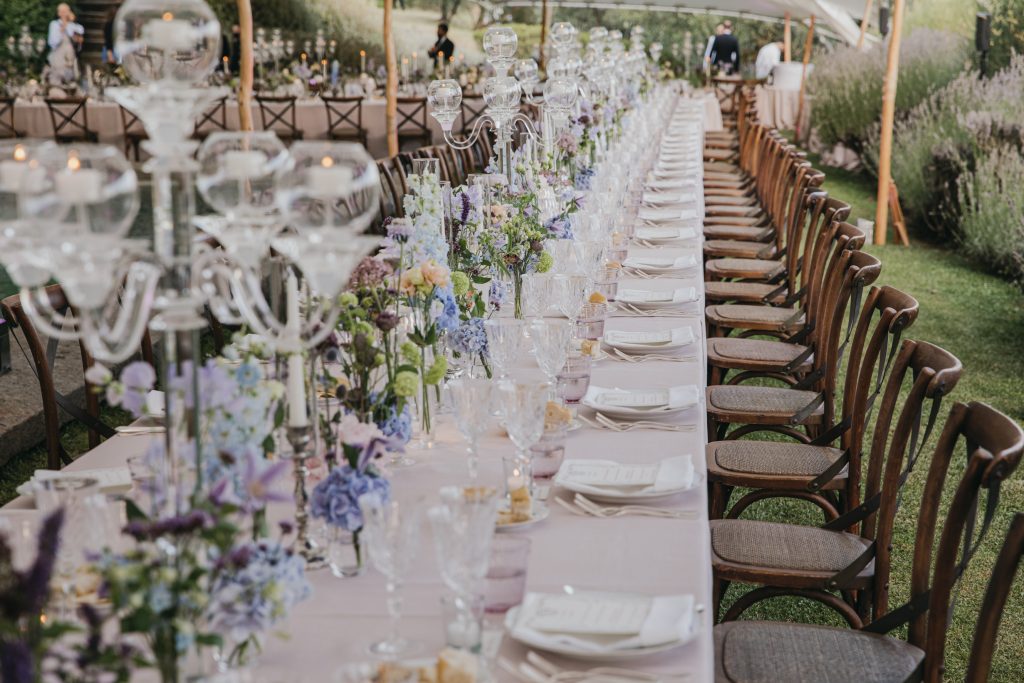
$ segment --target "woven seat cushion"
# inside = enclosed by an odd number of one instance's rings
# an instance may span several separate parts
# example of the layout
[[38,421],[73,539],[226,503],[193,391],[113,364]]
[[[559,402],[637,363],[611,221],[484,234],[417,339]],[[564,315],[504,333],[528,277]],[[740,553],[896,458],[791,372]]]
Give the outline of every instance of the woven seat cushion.
[[[798,311],[792,308],[739,304],[721,304],[706,307],[706,313],[708,318],[726,325],[730,323],[750,323],[762,326],[772,326],[780,329],[784,327],[794,328],[799,327],[804,315],[794,316]],[[791,323],[789,321],[795,317],[795,321]]]
[[795,360],[805,351],[806,347],[796,344],[767,340],[731,337],[727,338],[708,338],[708,360],[714,365],[714,359],[720,358],[725,361],[738,362],[746,360],[759,363],[766,363],[783,366]]
[[714,204],[716,205],[705,204],[705,216],[712,217],[730,218],[735,217],[762,217],[766,215],[764,211],[761,207],[754,205],[750,205]]
[[710,171],[728,173],[734,173],[739,174],[743,172],[741,168],[736,164],[723,161],[705,161],[704,166],[705,171]]
[[716,275],[720,278],[734,278],[728,273],[735,272],[755,272],[767,279],[776,273],[781,271],[784,265],[781,261],[773,261],[761,258],[717,258],[705,263],[705,272]]
[[[705,283],[705,298],[709,301],[723,301],[760,302],[764,301],[764,297],[771,295],[777,288],[775,284],[759,283],[710,281]],[[784,291],[769,298],[769,303],[780,303],[785,300],[786,292]]]
[[725,193],[709,192],[705,191],[705,204],[709,206],[723,205],[736,206],[754,206],[757,202],[757,198],[741,193],[732,193],[734,194]]
[[717,683],[899,683],[907,679],[920,665],[924,658],[924,651],[908,643],[888,636],[841,628],[782,622],[736,621],[714,626],[714,639]]
[[[743,441],[719,441],[708,444],[707,451],[711,462],[721,469],[739,473],[778,476],[811,477],[817,476],[841,457],[842,451],[835,448],[795,443],[741,440]],[[845,468],[840,476],[845,477]]]
[[[856,560],[871,543],[857,535],[807,526],[745,519],[725,519],[710,521],[712,551],[718,558],[730,563],[769,569],[788,569],[814,572],[833,573],[844,569]],[[872,563],[862,573],[871,571]]]
[[703,229],[705,239],[719,239],[762,242],[769,240],[774,235],[774,230],[769,226],[760,227],[754,226],[723,224],[706,224]]
[[776,249],[774,243],[752,242],[747,242],[735,240],[709,239],[703,245],[704,252],[708,255],[727,257],[758,259],[772,259],[776,254]]
[[[793,416],[813,403],[818,396],[817,392],[774,387],[739,385],[720,385],[708,387],[706,392],[708,408],[716,413],[716,418],[720,418],[723,413],[757,414],[780,420]],[[820,415],[823,408],[819,405],[812,414]]]

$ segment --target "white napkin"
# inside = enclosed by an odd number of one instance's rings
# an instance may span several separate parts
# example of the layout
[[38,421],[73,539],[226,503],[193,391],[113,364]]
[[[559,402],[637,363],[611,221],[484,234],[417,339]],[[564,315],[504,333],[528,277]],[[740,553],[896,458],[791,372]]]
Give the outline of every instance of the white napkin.
[[596,410],[604,408],[614,408],[616,412],[643,416],[658,415],[662,413],[677,411],[698,404],[699,394],[696,385],[681,385],[665,389],[637,389],[627,390],[590,385],[585,396],[582,400],[583,404]]
[[[650,596],[606,593],[579,593],[572,595],[558,595],[529,593],[525,597],[510,630],[514,638],[542,647],[546,643],[554,647],[568,647],[591,652],[615,651],[657,646],[681,641],[688,637],[694,626],[694,599],[692,595]],[[595,623],[603,623],[612,618],[617,611],[629,617],[628,630],[634,633],[593,633]],[[554,609],[568,617],[576,616],[580,623],[562,631],[548,631],[535,628],[534,623],[543,624],[545,619],[551,620]],[[634,617],[646,607],[646,615],[640,622]]]
[[644,192],[643,197],[643,202],[650,204],[688,204],[696,202],[698,198],[696,194],[692,192],[683,192],[679,193],[673,192]]
[[606,330],[603,341],[607,344],[614,346],[642,346],[654,349],[661,347],[672,347],[686,345],[694,342],[696,338],[692,327],[686,326],[655,332],[643,332],[616,330]]
[[645,207],[640,209],[637,217],[641,220],[658,222],[683,220],[684,221],[697,219],[698,215],[696,210],[691,208],[682,209],[674,208],[659,208]]
[[697,231],[690,227],[678,227],[649,226],[645,227],[637,227],[636,238],[647,241],[668,240],[679,240],[692,239],[697,237]]
[[617,301],[640,306],[648,304],[678,304],[690,302],[697,300],[695,287],[683,287],[670,291],[658,291],[631,289],[620,289],[616,297]]
[[63,478],[89,478],[97,480],[101,492],[106,494],[124,492],[130,490],[132,485],[130,470],[126,467],[103,468],[79,470],[52,470],[40,469],[35,471],[31,480],[18,487],[18,493],[22,495],[30,495],[34,492],[33,483],[38,482]]
[[695,267],[698,264],[695,255],[691,255],[674,258],[668,257],[638,256],[629,257],[621,264],[625,267],[640,270],[681,270]]
[[[553,480],[556,484],[584,494],[589,493],[599,495],[612,493],[640,495],[644,494],[687,489],[692,486],[695,472],[691,454],[686,454],[664,460],[656,465],[653,482],[630,485],[617,484],[613,473],[609,473],[609,483],[601,483],[592,478],[595,467],[628,467],[612,461],[583,459],[566,460]],[[632,473],[623,473],[627,476]]]

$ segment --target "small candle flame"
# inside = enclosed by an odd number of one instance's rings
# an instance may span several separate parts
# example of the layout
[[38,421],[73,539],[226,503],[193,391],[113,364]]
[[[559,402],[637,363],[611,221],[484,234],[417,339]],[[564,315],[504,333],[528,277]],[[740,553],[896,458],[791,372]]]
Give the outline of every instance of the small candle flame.
[[321,160],[321,166],[325,168],[329,168],[333,166],[334,162],[332,158],[328,156],[324,156]]
[[68,158],[67,166],[70,171],[78,171],[81,167],[81,163],[80,159],[76,156],[73,155]]
[[13,158],[15,161],[22,162],[27,159],[27,151],[23,145],[17,145],[14,150],[13,154]]
[[361,57],[365,57],[366,53],[366,51],[364,50],[360,50],[360,55]]
[[164,12],[162,16],[162,20],[165,21],[172,21],[174,18],[174,14],[171,12]]

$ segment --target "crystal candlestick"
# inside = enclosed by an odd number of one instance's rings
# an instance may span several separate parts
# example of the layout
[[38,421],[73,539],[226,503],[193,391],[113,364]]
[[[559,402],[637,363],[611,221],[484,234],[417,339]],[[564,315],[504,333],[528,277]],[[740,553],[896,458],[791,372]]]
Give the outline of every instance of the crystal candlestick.
[[293,450],[292,460],[294,465],[296,516],[296,551],[305,559],[307,570],[318,569],[326,566],[326,556],[324,550],[320,548],[310,539],[308,527],[309,516],[308,509],[309,495],[305,485],[308,469],[306,462],[309,448],[312,442],[313,430],[312,426],[308,424],[304,426],[289,426],[286,431],[288,440]]

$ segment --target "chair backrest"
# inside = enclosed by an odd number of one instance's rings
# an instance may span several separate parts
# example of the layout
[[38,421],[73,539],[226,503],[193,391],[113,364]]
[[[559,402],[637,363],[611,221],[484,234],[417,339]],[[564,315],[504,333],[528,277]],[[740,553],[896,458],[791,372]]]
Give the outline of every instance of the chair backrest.
[[965,683],[986,683],[991,680],[992,661],[1000,622],[1007,603],[1024,550],[1024,513],[1017,512],[1011,522],[1006,539],[994,565],[990,581],[980,609],[969,660]]
[[204,134],[219,131],[223,131],[228,130],[227,117],[227,98],[226,96],[216,101],[211,107],[201,114],[195,125],[195,134]]
[[471,130],[477,119],[481,117],[487,109],[482,95],[476,94],[472,94],[463,96],[461,113],[462,119],[462,133],[467,133]]
[[380,207],[380,220],[384,221],[388,218],[397,218],[402,216],[401,206],[404,193],[400,191],[398,184],[392,173],[392,167],[391,159],[377,160],[381,184]]
[[427,136],[431,134],[427,122],[427,97],[398,97],[397,102],[397,130],[399,134],[415,135],[420,134]]
[[146,133],[139,118],[133,113],[122,106],[118,105],[123,131],[125,134],[134,133]]
[[260,110],[262,129],[273,131],[279,135],[288,138],[300,137],[300,132],[296,123],[296,96],[267,96],[257,95],[256,99]]
[[[6,317],[14,321],[24,337],[39,384],[43,408],[47,454],[47,469],[60,469],[63,462],[71,462],[60,441],[60,408],[85,423],[89,430],[89,447],[99,446],[101,436],[112,434],[112,430],[99,422],[99,399],[86,379],[85,412],[70,403],[68,399],[58,393],[53,374],[53,364],[56,357],[56,343],[53,339],[46,343],[33,324],[21,301],[20,295],[12,295],[0,301],[0,309],[6,313]],[[64,313],[71,308],[60,285],[50,285],[44,291],[49,309]],[[141,350],[143,359],[151,364],[155,363],[148,330],[144,335]],[[83,344],[79,343],[83,372],[93,365],[93,359]]]
[[338,97],[322,96],[321,99],[325,106],[328,125],[328,133],[352,133],[357,134],[365,132],[362,123],[363,97],[359,96],[345,97]]
[[66,98],[46,98],[45,100],[50,116],[55,138],[72,137],[85,138],[93,135],[93,131],[89,128],[87,102],[89,98],[81,97],[68,97]]
[[0,96],[0,139],[20,137],[19,133],[14,126],[14,114],[15,98],[7,96]]

